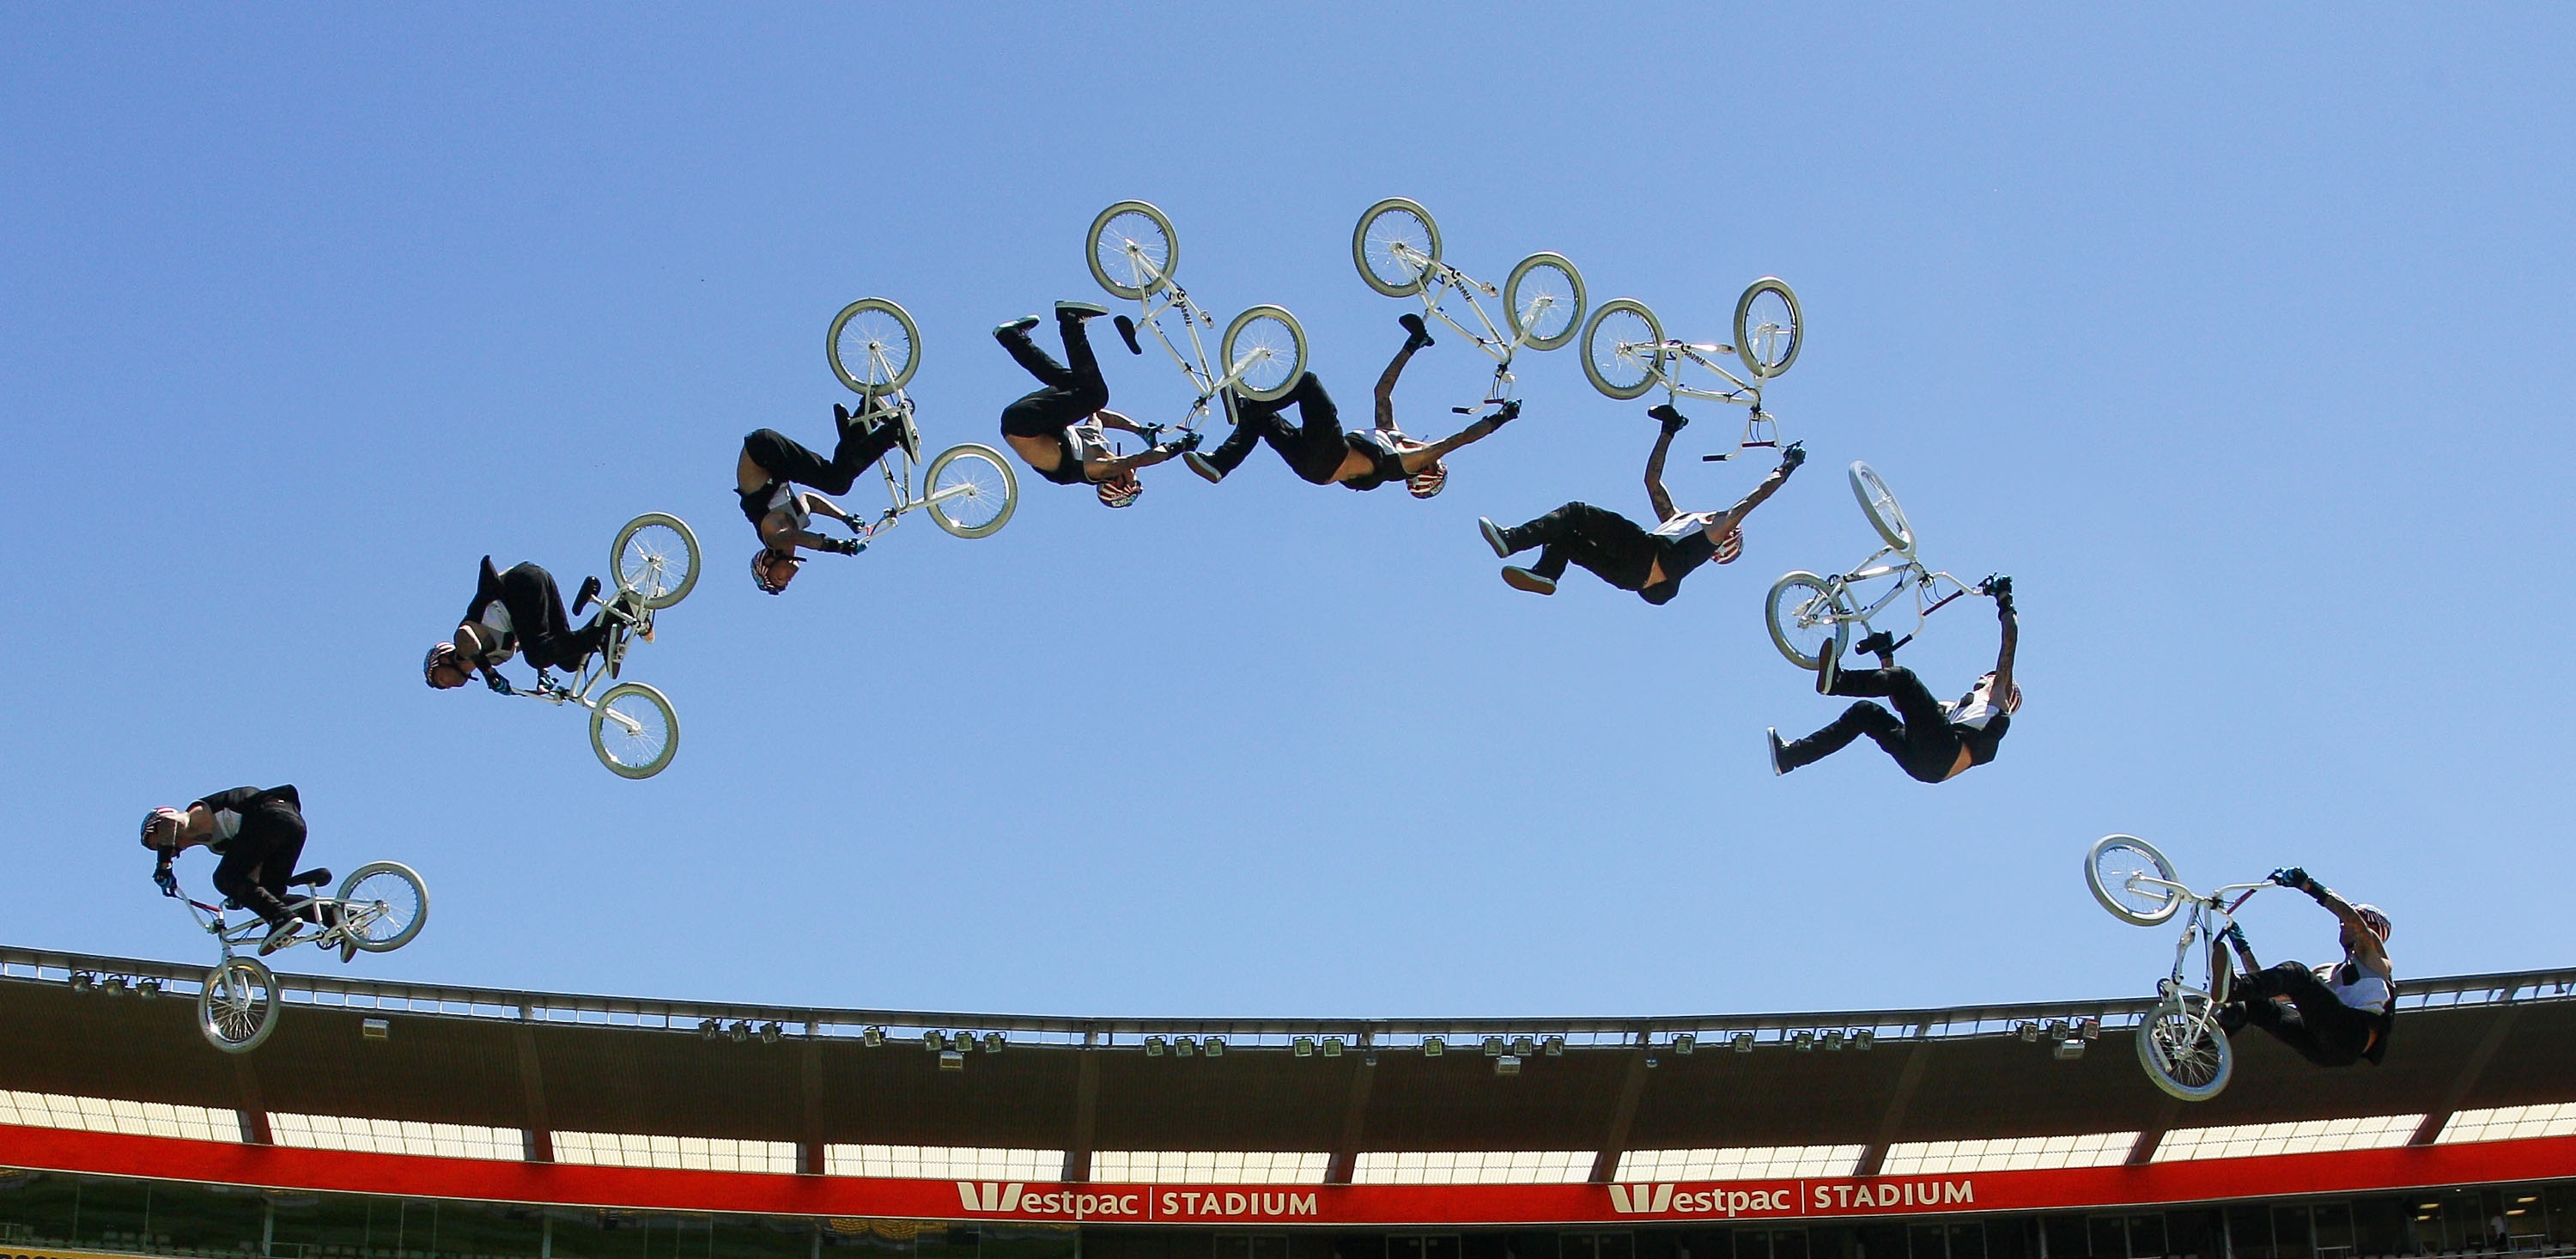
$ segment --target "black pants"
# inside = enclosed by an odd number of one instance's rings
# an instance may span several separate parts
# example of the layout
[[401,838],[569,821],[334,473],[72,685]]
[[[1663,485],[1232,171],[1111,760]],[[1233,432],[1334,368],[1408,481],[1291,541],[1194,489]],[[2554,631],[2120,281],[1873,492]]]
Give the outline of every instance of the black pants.
[[1908,668],[1891,668],[1842,671],[1831,693],[1838,696],[1874,696],[1887,698],[1897,707],[1895,715],[1876,703],[1854,703],[1836,721],[1813,734],[1787,745],[1781,757],[1786,767],[1795,769],[1833,754],[1864,734],[1871,738],[1913,778],[1930,784],[1946,780],[1963,746],[1942,705]]
[[552,575],[536,564],[523,562],[501,573],[501,599],[510,616],[520,652],[531,666],[576,669],[605,643],[606,625],[597,614],[580,630],[570,630],[562,596]]
[[[2247,1023],[2264,1029],[2316,1065],[2335,1067],[2352,1065],[2364,1057],[2377,1021],[2374,1015],[2343,1004],[2311,969],[2297,962],[2284,962],[2242,979],[2239,994],[2244,1004]],[[2297,1022],[2288,1021],[2271,997],[2287,997],[2298,1012]]]
[[899,423],[890,418],[870,429],[854,422],[841,430],[833,457],[829,461],[775,430],[763,428],[745,436],[742,451],[775,482],[792,482],[835,495],[847,493],[858,476],[895,446],[900,432]]
[[217,891],[274,924],[290,916],[285,903],[289,885],[306,839],[306,827],[298,809],[283,799],[264,800],[246,813],[234,838],[227,843],[211,879]]
[[1571,502],[1542,517],[1503,532],[1507,546],[1515,552],[1534,546],[1545,548],[1531,570],[1553,581],[1562,576],[1569,563],[1583,567],[1619,589],[1642,591],[1658,553],[1657,538],[1620,514],[1580,502]]
[[1002,434],[1026,438],[1057,438],[1065,427],[1078,422],[1106,406],[1110,395],[1090,346],[1082,320],[1060,317],[1057,324],[1070,366],[1059,364],[1022,332],[1010,333],[998,338],[1015,361],[1045,386],[1007,405],[1001,415]]
[[[1211,452],[1208,459],[1222,472],[1230,473],[1242,463],[1256,442],[1266,441],[1301,479],[1320,485],[1331,484],[1351,450],[1335,405],[1313,373],[1304,374],[1289,394],[1268,403],[1235,397],[1235,427],[1226,440]],[[1279,413],[1291,404],[1299,407],[1302,425],[1290,425]]]

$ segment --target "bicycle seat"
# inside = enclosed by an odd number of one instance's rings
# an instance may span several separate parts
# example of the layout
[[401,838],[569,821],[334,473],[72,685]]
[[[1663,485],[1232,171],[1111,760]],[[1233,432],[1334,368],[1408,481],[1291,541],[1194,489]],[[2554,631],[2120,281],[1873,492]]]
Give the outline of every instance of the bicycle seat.
[[328,884],[332,878],[332,872],[327,868],[316,868],[294,875],[288,882],[288,886],[305,886],[318,887]]

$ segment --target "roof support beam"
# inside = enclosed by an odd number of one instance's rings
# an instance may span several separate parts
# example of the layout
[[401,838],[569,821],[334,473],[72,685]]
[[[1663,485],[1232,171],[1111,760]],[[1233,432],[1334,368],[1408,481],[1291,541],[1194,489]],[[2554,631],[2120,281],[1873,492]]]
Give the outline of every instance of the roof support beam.
[[1900,1132],[1911,1098],[1924,1074],[1933,1045],[1930,1041],[1916,1040],[1907,1047],[1907,1061],[1901,1071],[1888,1108],[1880,1123],[1875,1140],[1864,1150],[1854,1170],[1854,1176],[1867,1177],[1878,1175],[1887,1151]]
[[1332,1184],[1352,1183],[1359,1147],[1365,1136],[1365,1120],[1374,1074],[1373,1054],[1364,1054],[1353,1072],[1341,1135],[1328,1161],[1325,1182]]
[[529,1162],[548,1163],[553,1161],[550,1124],[545,1098],[541,1063],[532,1027],[522,1024],[514,1030],[514,1042],[525,1107],[524,1138],[524,1158]]
[[802,1127],[798,1149],[798,1171],[806,1175],[823,1175],[826,1169],[826,1146],[822,1115],[823,1071],[821,1043],[813,1036],[813,1023],[806,1024],[807,1035],[801,1050],[800,1083],[802,1098]]
[[2408,1144],[2418,1146],[2429,1145],[2435,1141],[2444,1127],[2473,1089],[2485,1068],[2500,1048],[2519,1012],[2519,1007],[2508,1006],[2491,1024],[2453,1082],[2440,1106],[2429,1111]]
[[1080,1056],[1075,1103],[1075,1119],[1072,1139],[1068,1141],[1062,1169],[1062,1180],[1068,1183],[1084,1183],[1089,1181],[1091,1156],[1095,1139],[1099,1077],[1097,1052],[1086,1049]]
[[231,1055],[238,1100],[236,1108],[240,1116],[242,1140],[247,1144],[262,1145],[273,1144],[272,1134],[259,1081],[251,1057],[245,1054]]
[[1634,1117],[1639,1105],[1653,1059],[1645,1034],[1640,1033],[1638,1046],[1630,1055],[1615,1108],[1595,1160],[1589,1179],[1591,1183],[1606,1183],[1610,1181],[1626,1148]]
[[2142,1166],[2151,1162],[2156,1151],[2178,1115],[2182,1104],[2179,1099],[2168,1097],[2149,1126],[2139,1134],[2125,1160],[2126,1166]]

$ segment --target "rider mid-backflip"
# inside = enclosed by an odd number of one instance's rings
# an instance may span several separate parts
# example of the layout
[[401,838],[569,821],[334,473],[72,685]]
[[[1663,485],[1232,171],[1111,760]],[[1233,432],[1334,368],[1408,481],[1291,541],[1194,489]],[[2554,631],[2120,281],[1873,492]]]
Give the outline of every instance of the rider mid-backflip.
[[[303,925],[326,929],[338,924],[332,909],[300,896],[289,902],[289,891],[307,834],[296,787],[283,785],[265,790],[247,786],[214,793],[180,808],[162,807],[149,811],[141,826],[141,843],[158,854],[153,879],[166,895],[178,896],[173,860],[188,848],[202,845],[221,858],[211,879],[219,893],[257,914],[272,926],[258,949],[263,956],[295,942]],[[342,961],[352,960],[357,950],[354,942],[341,943]],[[315,871],[316,881],[328,881],[328,871]]]
[[2296,867],[2275,871],[2270,877],[2275,884],[2304,892],[2339,920],[2339,943],[2345,954],[2338,964],[2313,969],[2294,961],[2263,969],[2233,923],[2225,933],[2246,972],[2230,986],[2231,999],[2219,1012],[2220,1024],[2231,1034],[2247,1024],[2259,1026],[2319,1066],[2348,1066],[2365,1059],[2376,1066],[2384,1056],[2394,1019],[2394,974],[2386,943],[2392,930],[2388,917],[2374,905],[2350,903]]
[[[1183,457],[1192,470],[1211,482],[1220,482],[1246,458],[1257,441],[1267,441],[1300,478],[1317,485],[1336,484],[1363,491],[1401,480],[1415,498],[1431,498],[1446,486],[1445,454],[1490,435],[1520,412],[1518,401],[1509,401],[1447,439],[1429,444],[1403,434],[1395,424],[1392,393],[1403,368],[1416,350],[1434,344],[1418,314],[1398,317],[1409,336],[1378,380],[1375,392],[1375,428],[1366,432],[1345,432],[1336,407],[1314,374],[1304,373],[1289,394],[1265,403],[1234,395],[1235,429],[1212,453],[1187,452]],[[1302,425],[1290,425],[1279,413],[1291,403],[1299,407]]]
[[1040,477],[1061,485],[1091,485],[1104,507],[1129,507],[1142,493],[1136,470],[1166,461],[1198,444],[1196,432],[1127,457],[1112,453],[1101,430],[1111,428],[1151,436],[1148,430],[1106,407],[1110,395],[1088,340],[1084,321],[1107,313],[1104,307],[1068,300],[1055,306],[1058,329],[1070,366],[1056,362],[1032,341],[1028,332],[1040,322],[1038,316],[1025,316],[994,328],[994,337],[1017,362],[1045,386],[1007,405],[1001,416],[1001,432],[1007,443]]
[[1887,698],[1897,712],[1866,701],[1853,704],[1831,724],[1802,739],[1784,744],[1774,727],[1768,735],[1774,773],[1784,774],[1837,752],[1862,735],[1868,735],[1915,780],[1935,784],[1993,759],[2022,697],[2013,677],[2018,622],[2009,577],[1996,577],[1981,588],[1994,597],[2002,632],[1996,669],[1982,676],[1965,696],[1949,706],[1940,703],[1910,670],[1893,665],[1893,637],[1881,630],[1853,645],[1853,649],[1879,655],[1879,669],[1844,670],[1831,640],[1819,650],[1818,692],[1826,695]]
[[[917,461],[919,440],[908,415],[885,409],[855,415],[839,404],[833,407],[839,439],[829,461],[774,429],[761,428],[745,436],[736,470],[739,505],[763,543],[750,565],[756,585],[767,594],[781,594],[801,566],[796,548],[856,556],[864,546],[858,540],[828,538],[810,530],[813,515],[824,515],[859,529],[861,524],[823,495],[847,493],[857,477],[899,444]],[[795,489],[800,484],[823,492],[815,495]]]
[[[545,568],[524,562],[497,573],[488,555],[481,560],[477,589],[451,639],[432,646],[424,660],[424,677],[430,687],[444,690],[463,686],[479,670],[490,689],[505,695],[515,691],[497,667],[522,653],[531,666],[576,671],[607,642],[609,605],[578,630],[570,628],[559,588]],[[602,586],[596,576],[586,578],[573,607],[574,615],[591,602]],[[629,597],[621,594],[611,600],[612,605]]]
[[1478,521],[1486,540],[1502,558],[1533,547],[1543,548],[1539,561],[1528,568],[1504,567],[1501,577],[1516,589],[1549,596],[1569,563],[1582,566],[1616,587],[1636,592],[1649,603],[1661,605],[1673,599],[1683,578],[1709,559],[1731,564],[1741,553],[1741,525],[1750,512],[1777,491],[1806,458],[1802,445],[1792,444],[1783,451],[1780,465],[1740,502],[1723,512],[1679,512],[1660,479],[1670,446],[1687,419],[1667,403],[1648,412],[1663,425],[1645,466],[1645,486],[1660,523],[1651,531],[1614,512],[1576,501],[1520,526],[1503,529],[1488,519]]

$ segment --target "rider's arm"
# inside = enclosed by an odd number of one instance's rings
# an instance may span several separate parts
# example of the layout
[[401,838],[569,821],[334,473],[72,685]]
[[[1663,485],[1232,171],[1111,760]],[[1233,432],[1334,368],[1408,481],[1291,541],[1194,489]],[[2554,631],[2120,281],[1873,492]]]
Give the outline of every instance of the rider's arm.
[[1739,528],[1743,520],[1753,509],[1773,495],[1789,478],[1797,466],[1797,462],[1785,460],[1742,500],[1709,524],[1705,529],[1712,541],[1721,540],[1727,532]]
[[1141,434],[1147,434],[1147,430],[1122,414],[1104,408],[1096,412],[1094,417],[1103,427]]
[[800,493],[799,497],[808,512],[829,517],[855,526],[860,523],[824,495],[812,493]]
[[2390,967],[2383,945],[2351,904],[2331,889],[2311,878],[2304,889],[2322,907],[2332,914],[2348,929],[2348,933],[2356,943],[2354,951],[2365,967],[2387,977]]
[[1663,484],[1662,477],[1667,455],[1677,430],[1668,426],[1660,432],[1650,453],[1644,473],[1645,486],[1659,522],[1669,520],[1678,513]]
[[[822,550],[827,539],[818,533],[791,527],[784,522],[792,518],[781,510],[764,519],[759,531],[764,544],[775,550],[788,551],[798,546],[810,550]],[[836,507],[822,513],[847,521],[848,517],[842,514]],[[806,496],[809,500],[809,511],[814,503],[826,503],[817,496]]]
[[1992,702],[2000,706],[2007,705],[2012,694],[2014,659],[2017,642],[2017,615],[2008,604],[1998,603],[1998,613],[2001,629],[2001,638],[1994,682],[1990,692]]
[[1110,479],[1128,471],[1152,466],[1176,457],[1182,452],[1180,446],[1167,444],[1149,447],[1135,454],[1103,459],[1086,460],[1084,467],[1086,476],[1094,482]]

